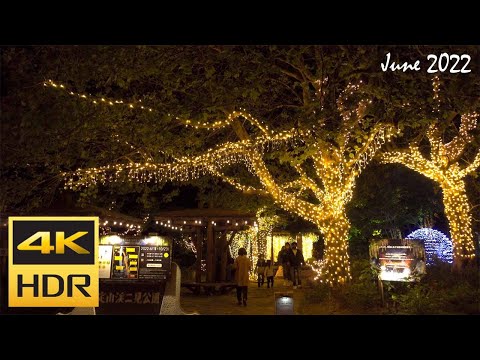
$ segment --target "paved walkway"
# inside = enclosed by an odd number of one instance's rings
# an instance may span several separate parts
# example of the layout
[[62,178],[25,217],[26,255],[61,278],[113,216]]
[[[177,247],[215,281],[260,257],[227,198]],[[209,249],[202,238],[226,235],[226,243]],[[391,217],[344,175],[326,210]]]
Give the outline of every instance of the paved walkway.
[[330,314],[335,313],[320,304],[311,305],[306,303],[304,299],[304,289],[293,289],[292,286],[287,287],[283,285],[283,281],[279,281],[280,284],[275,283],[275,288],[267,288],[265,285],[259,289],[256,283],[251,282],[249,286],[247,307],[237,305],[236,292],[234,289],[230,294],[222,295],[195,295],[186,289],[182,289],[181,300],[181,304],[184,311],[189,312],[195,311],[203,315],[275,315],[274,293],[288,291],[293,292],[294,306],[294,312],[297,314]]

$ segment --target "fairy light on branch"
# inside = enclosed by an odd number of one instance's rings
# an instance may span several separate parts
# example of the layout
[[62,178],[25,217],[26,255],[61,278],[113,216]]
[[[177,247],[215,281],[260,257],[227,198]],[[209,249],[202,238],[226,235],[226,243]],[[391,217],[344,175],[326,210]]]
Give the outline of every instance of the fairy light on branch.
[[464,178],[474,172],[480,165],[480,150],[478,150],[473,161],[465,167],[460,165],[460,156],[464,151],[467,144],[473,140],[473,136],[469,132],[476,128],[478,116],[476,112],[461,115],[461,124],[458,135],[450,142],[444,145],[437,122],[432,123],[427,132],[427,138],[430,143],[430,159],[426,158],[421,153],[417,144],[413,144],[407,149],[388,152],[380,156],[383,163],[399,163],[431,179],[441,186],[443,194],[443,201],[445,208],[445,213],[449,222],[454,251],[454,262],[457,267],[461,266],[461,259],[473,259],[475,255],[475,248],[473,239],[471,207],[467,196]]
[[315,272],[314,281],[321,281],[321,280],[324,276],[323,270],[325,266],[325,261],[323,260],[316,260],[312,262],[312,270]]
[[440,79],[437,75],[435,76],[434,76],[432,81],[433,87],[433,99],[434,101],[433,108],[432,112],[437,113],[439,112],[441,102],[439,94],[440,92]]
[[[244,112],[232,112],[222,125],[231,124],[241,141],[223,144],[195,157],[182,157],[171,163],[133,163],[109,165],[97,168],[79,169],[73,173],[65,174],[66,186],[75,189],[80,187],[117,181],[161,182],[166,181],[188,181],[207,174],[221,177],[227,182],[243,191],[260,191],[270,195],[280,207],[314,223],[325,236],[325,263],[322,281],[330,285],[343,284],[351,279],[350,264],[348,254],[348,233],[350,226],[345,210],[346,205],[351,199],[356,178],[384,143],[388,141],[395,133],[395,129],[388,125],[378,124],[369,130],[360,144],[356,143],[354,150],[348,150],[347,146],[353,134],[366,132],[359,126],[371,103],[362,92],[362,83],[349,84],[338,100],[338,110],[342,117],[342,122],[335,144],[313,137],[313,131],[309,130],[293,129],[277,133],[272,132],[265,126],[261,136],[252,139],[239,120],[243,118],[252,122],[258,127],[263,124]],[[271,150],[274,145],[286,144],[295,145],[297,141],[309,148],[317,178],[321,181],[322,187],[303,170],[301,162],[297,167],[298,177],[294,186],[277,183],[267,166],[264,159],[265,152]],[[261,187],[258,189],[242,184],[238,181],[223,174],[222,169],[234,164],[242,164],[259,179]],[[301,191],[308,189],[312,191],[320,204],[302,200],[296,193],[299,187]],[[263,250],[263,245],[250,241],[249,245],[254,257]]]
[[[230,126],[232,121],[239,116],[243,117],[252,124],[261,130],[265,135],[272,135],[272,132],[267,125],[255,118],[243,108],[240,108],[240,111],[235,111],[228,115],[226,119],[217,120],[212,122],[202,121],[197,121],[189,119],[182,119],[181,117],[175,116],[169,113],[168,116],[179,121],[188,127],[192,127],[196,129],[218,129]],[[102,105],[112,106],[117,105],[129,108],[130,109],[136,109],[151,112],[153,111],[160,112],[159,110],[141,104],[141,100],[135,102],[124,100],[115,100],[102,97],[95,97],[90,94],[75,92],[69,89],[64,85],[58,82],[54,82],[53,80],[49,80],[43,83],[45,87],[49,87],[61,90],[70,95],[89,102],[96,105]]]
[[[123,163],[112,165],[108,165],[96,168],[80,169],[72,173],[63,173],[66,183],[65,187],[74,189],[121,180],[156,183],[173,180],[180,181],[187,181],[198,178],[207,174],[221,175],[219,169],[235,164],[243,163],[252,171],[249,160],[252,149],[258,149],[263,152],[265,142],[285,142],[299,135],[290,130],[268,137],[258,137],[253,145],[250,141],[230,142],[209,150],[197,157],[185,157],[179,158],[173,163],[166,164],[150,162],[142,163]],[[232,179],[227,177],[223,177],[225,181],[245,192],[260,192],[251,186],[241,186]],[[307,137],[311,135],[310,131],[300,132],[301,136]]]
[[241,111],[234,111],[228,115],[226,119],[222,120],[217,120],[213,122],[205,122],[190,120],[182,120],[177,117],[177,119],[182,121],[187,127],[193,127],[197,129],[202,128],[209,130],[214,129],[224,128],[231,125],[234,120],[240,116],[244,118],[252,124],[260,129],[264,134],[269,135],[273,135],[273,131],[269,130],[268,125],[267,125],[255,118],[243,108],[240,108]]
[[[96,105],[103,104],[109,106],[120,106],[127,107],[133,109],[139,109],[147,112],[151,112],[155,109],[137,103],[121,100],[115,100],[107,99],[104,97],[96,97],[89,94],[76,92],[69,89],[64,85],[58,82],[56,82],[49,80],[42,84],[46,87],[50,87],[64,91],[71,96],[78,97],[76,98],[82,99]],[[141,100],[138,101],[141,103]]]

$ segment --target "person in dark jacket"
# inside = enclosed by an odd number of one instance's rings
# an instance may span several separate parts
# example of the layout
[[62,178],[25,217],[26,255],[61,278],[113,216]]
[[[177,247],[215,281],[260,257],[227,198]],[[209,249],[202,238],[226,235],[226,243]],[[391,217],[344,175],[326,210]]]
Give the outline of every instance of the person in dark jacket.
[[285,244],[278,253],[277,258],[277,265],[282,265],[284,252],[285,252]]
[[286,286],[289,284],[288,281],[292,281],[291,274],[291,269],[292,251],[290,247],[290,243],[286,241],[285,246],[285,248],[282,255],[281,261],[283,269],[284,279],[284,286]]
[[298,287],[301,287],[301,281],[299,273],[300,267],[305,264],[304,258],[301,250],[297,248],[297,243],[293,241],[292,246],[292,247],[289,254],[290,260],[290,265],[291,279],[293,282],[293,288],[296,289],[298,284]]
[[265,281],[265,265],[264,255],[260,254],[257,261],[254,272],[257,274],[258,283],[258,287],[264,286],[263,285]]

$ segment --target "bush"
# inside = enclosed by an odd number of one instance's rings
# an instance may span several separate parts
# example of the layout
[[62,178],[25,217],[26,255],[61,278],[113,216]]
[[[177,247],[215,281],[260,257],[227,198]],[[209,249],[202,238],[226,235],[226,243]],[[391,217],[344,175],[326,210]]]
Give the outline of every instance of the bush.
[[346,286],[347,287],[336,289],[333,296],[335,300],[340,306],[355,310],[372,310],[380,306],[381,306],[381,299],[380,294],[375,283],[368,281],[361,282],[355,282]]
[[437,263],[427,268],[427,274],[423,277],[419,283],[413,283],[409,284],[406,291],[394,291],[397,295],[398,300],[401,310],[413,314],[440,314],[444,313],[463,314],[480,314],[480,295],[478,269],[472,266],[464,269],[460,272],[452,271],[451,265],[441,263]]
[[442,303],[444,310],[451,313],[480,314],[480,290],[477,288],[467,283],[463,282],[455,285],[449,289],[445,290],[438,295],[442,299]]
[[442,302],[438,295],[424,284],[413,284],[405,294],[397,296],[399,307],[401,311],[411,314],[438,314],[442,312]]
[[321,284],[316,284],[311,287],[313,288],[307,289],[306,288],[305,295],[305,300],[310,303],[321,303],[325,301],[329,298],[330,293],[330,289],[327,285],[320,283]]

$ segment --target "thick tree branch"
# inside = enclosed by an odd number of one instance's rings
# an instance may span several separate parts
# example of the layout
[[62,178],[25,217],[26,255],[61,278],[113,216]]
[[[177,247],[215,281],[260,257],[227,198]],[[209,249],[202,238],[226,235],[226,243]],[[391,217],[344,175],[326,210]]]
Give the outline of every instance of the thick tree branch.
[[347,162],[347,168],[351,168],[352,170],[356,170],[358,176],[363,167],[363,166],[371,160],[376,154],[381,147],[394,133],[394,129],[392,126],[384,125],[380,125],[373,129],[367,140],[361,144],[360,149],[356,153],[352,159]]
[[[284,191],[275,181],[267,167],[259,151],[251,143],[247,151],[251,168],[258,177],[264,188],[282,207],[315,223],[320,219],[322,215],[318,207],[308,202],[298,199],[294,196]],[[237,119],[232,124],[232,125],[236,134],[247,147],[250,142],[250,138],[245,129]]]
[[401,164],[409,168],[422,174],[435,181],[439,181],[438,176],[438,171],[434,165],[429,161],[422,156],[417,145],[413,145],[409,149],[403,150],[391,151],[383,153],[380,157],[380,161],[383,163],[396,163]]
[[465,148],[465,146],[473,140],[473,135],[470,134],[470,131],[476,127],[478,114],[474,113],[472,114],[466,114],[462,115],[461,120],[461,124],[459,129],[459,133],[455,136],[453,140],[448,143],[444,145],[448,158],[453,162],[458,160],[462,154]]
[[300,76],[297,75],[288,71],[283,68],[280,68],[282,72],[289,72],[289,76],[293,77],[301,82],[303,82],[307,81],[306,75],[303,72],[299,67],[292,64],[293,63],[288,62],[285,60],[277,58],[276,60],[282,62],[287,65],[298,71],[298,74],[299,72]]
[[479,166],[480,168],[480,150],[479,150],[476,155],[472,163],[462,170],[460,171],[460,175],[462,178],[468,175],[473,173]]
[[297,188],[302,186],[301,180],[299,179],[294,180],[283,184],[278,185],[284,190],[288,190],[292,188]]
[[219,177],[226,182],[238,189],[247,194],[256,194],[266,196],[269,194],[263,190],[255,188],[255,187],[248,185],[244,185],[232,178],[226,175],[220,171],[214,169],[210,169],[210,172],[214,175]]
[[298,164],[294,165],[294,166],[297,172],[299,173],[300,177],[300,181],[303,185],[304,186],[308,188],[312,191],[319,201],[322,201],[323,199],[324,194],[323,190],[319,188],[319,187],[314,180],[309,177],[301,166],[301,165]]
[[438,124],[434,123],[429,128],[426,133],[431,148],[430,155],[432,161],[440,166],[448,166],[448,160],[446,157],[446,150],[439,132]]

